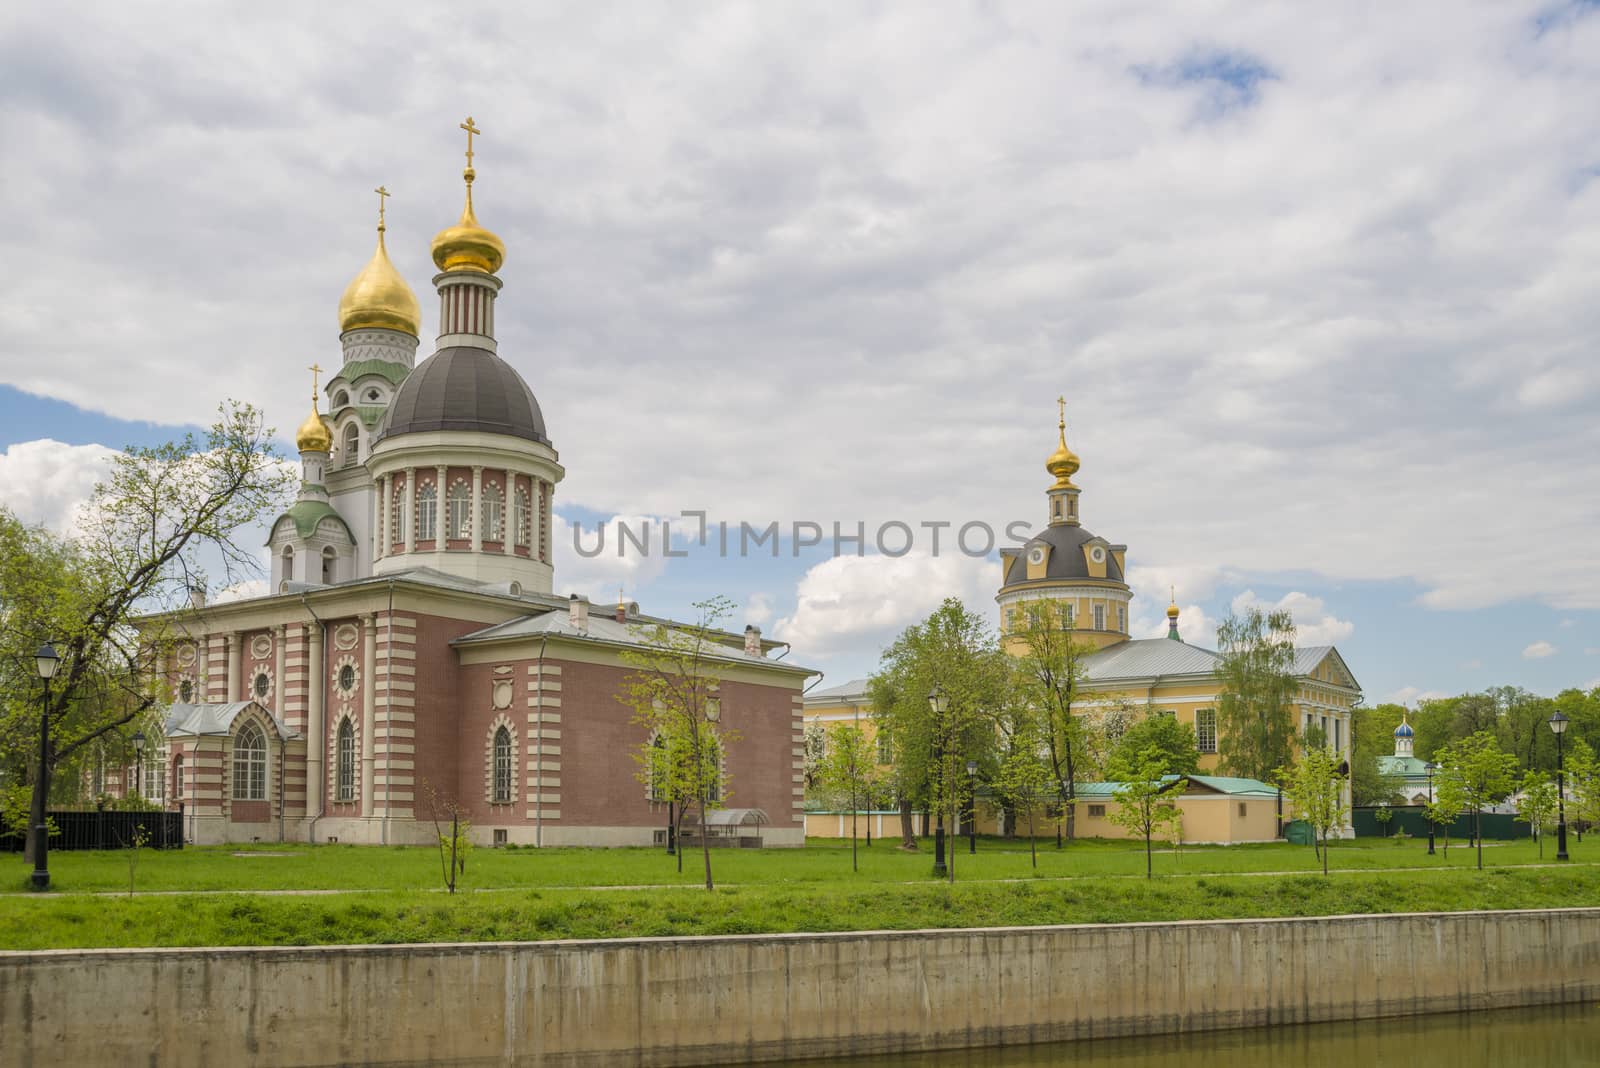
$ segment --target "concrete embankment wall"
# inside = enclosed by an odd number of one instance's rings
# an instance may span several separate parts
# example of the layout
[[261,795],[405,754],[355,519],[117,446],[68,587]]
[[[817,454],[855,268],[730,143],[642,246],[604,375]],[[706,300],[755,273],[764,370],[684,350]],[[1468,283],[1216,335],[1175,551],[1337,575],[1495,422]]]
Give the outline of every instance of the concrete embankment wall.
[[816,935],[355,947],[0,953],[0,1063],[11,1065],[159,1064],[163,1066],[384,1064],[577,1066],[684,1065],[1076,1039],[1600,1000],[1600,909],[1534,911]]

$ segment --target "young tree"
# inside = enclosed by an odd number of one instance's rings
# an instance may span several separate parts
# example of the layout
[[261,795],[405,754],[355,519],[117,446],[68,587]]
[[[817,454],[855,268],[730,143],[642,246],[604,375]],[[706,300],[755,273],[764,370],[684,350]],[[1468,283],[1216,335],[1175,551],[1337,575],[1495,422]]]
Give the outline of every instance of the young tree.
[[1041,716],[1034,715],[1030,706],[1023,705],[1009,720],[1010,729],[1005,738],[1002,756],[991,785],[996,795],[1002,798],[1015,814],[1026,822],[1032,866],[1038,867],[1035,828],[1035,817],[1046,801],[1058,796],[1052,765],[1044,754],[1048,751],[1043,736],[1045,732]]
[[1106,767],[1107,779],[1118,782],[1126,777],[1126,771],[1139,760],[1144,751],[1153,746],[1163,755],[1169,774],[1197,774],[1199,755],[1197,741],[1193,727],[1179,722],[1175,716],[1153,711],[1132,725],[1112,748]]
[[1332,832],[1345,825],[1349,811],[1343,802],[1343,778],[1336,753],[1321,747],[1312,747],[1305,750],[1297,762],[1281,769],[1278,774],[1286,799],[1290,801],[1296,818],[1306,821],[1312,828],[1315,841],[1319,844],[1325,876],[1329,868],[1328,845]]
[[1183,783],[1182,779],[1169,779],[1164,755],[1157,746],[1146,747],[1132,767],[1127,769],[1128,777],[1117,786],[1112,795],[1119,808],[1111,816],[1112,821],[1144,839],[1147,859],[1147,879],[1153,875],[1152,840],[1157,830],[1179,817],[1173,794]]
[[1374,818],[1380,827],[1380,837],[1388,838],[1389,833],[1389,826],[1393,819],[1394,813],[1388,802],[1384,801],[1378,804],[1373,813]]
[[1215,671],[1222,686],[1218,702],[1219,749],[1222,767],[1232,774],[1265,781],[1276,769],[1292,764],[1295,733],[1292,708],[1296,687],[1293,674],[1295,629],[1290,613],[1281,610],[1265,613],[1252,607],[1242,616],[1229,616],[1218,628],[1220,658]]
[[[938,817],[940,826],[955,826],[959,807],[969,788],[965,765],[968,759],[986,763],[995,745],[995,715],[1004,707],[1010,665],[983,617],[967,609],[958,599],[948,599],[922,623],[909,627],[882,655],[879,671],[868,682],[879,732],[887,736],[892,746],[897,791],[902,800],[902,834],[914,849],[909,822],[910,804],[920,801]],[[953,875],[953,868],[942,873],[936,856],[935,873]]]
[[1539,858],[1543,859],[1543,842],[1545,829],[1551,825],[1557,810],[1557,786],[1545,772],[1531,771],[1524,775],[1521,794],[1517,802],[1517,820],[1530,824],[1530,831],[1538,842]]
[[1477,866],[1482,869],[1481,813],[1484,807],[1507,796],[1514,787],[1517,770],[1516,757],[1502,751],[1492,730],[1479,730],[1449,746],[1440,754],[1442,766],[1436,778],[1441,793],[1447,791],[1460,798],[1464,808],[1473,812],[1473,834],[1477,844]]
[[1075,786],[1083,771],[1086,744],[1084,723],[1073,711],[1085,670],[1084,658],[1095,650],[1092,644],[1075,639],[1070,605],[1063,601],[1049,598],[1021,602],[1006,638],[1021,699],[1039,716],[1041,740],[1055,794],[1065,818],[1066,838],[1075,838]]
[[851,818],[852,871],[859,871],[857,853],[857,815],[863,799],[867,796],[875,763],[874,746],[868,742],[863,731],[853,724],[836,724],[828,729],[826,751],[817,768],[819,784],[834,796],[847,802]]
[[707,891],[714,889],[708,834],[708,811],[725,803],[728,789],[722,763],[726,745],[737,740],[736,734],[721,724],[720,675],[717,668],[732,651],[716,625],[733,611],[733,601],[721,596],[695,603],[696,623],[685,625],[657,624],[632,628],[637,645],[622,652],[622,660],[633,669],[625,678],[618,700],[633,711],[632,721],[646,732],[637,757],[642,766],[650,767],[655,738],[666,736],[671,757],[663,762],[671,793],[697,807]]
[[1442,765],[1434,778],[1434,801],[1424,808],[1428,818],[1441,832],[1444,855],[1447,861],[1451,827],[1466,807],[1466,799],[1464,790],[1459,777],[1446,775]]
[[1600,763],[1590,745],[1581,738],[1572,744],[1565,758],[1565,775],[1567,794],[1566,806],[1573,822],[1577,824],[1580,843],[1582,829],[1600,822]]
[[[163,648],[186,610],[189,589],[206,584],[204,562],[220,567],[228,584],[260,571],[256,547],[239,541],[244,532],[286,503],[293,476],[283,465],[259,411],[248,405],[229,403],[219,408],[219,419],[202,438],[191,435],[163,446],[130,448],[114,459],[106,480],[97,485],[68,538],[27,526],[0,509],[0,761],[32,776],[33,823],[44,817],[54,770],[100,738],[133,720],[166,697],[155,651]],[[37,766],[42,698],[33,665],[34,651],[46,640],[53,644],[62,661],[50,688],[44,766]]]
[[819,772],[820,766],[827,753],[827,731],[818,716],[806,720],[803,732],[804,765],[803,772],[805,780],[804,785],[808,793],[820,785]]
[[431,784],[424,781],[423,786],[440,854],[443,881],[448,893],[453,895],[457,889],[459,877],[465,874],[467,856],[472,846],[470,834],[471,827],[466,808],[453,797],[441,796]]

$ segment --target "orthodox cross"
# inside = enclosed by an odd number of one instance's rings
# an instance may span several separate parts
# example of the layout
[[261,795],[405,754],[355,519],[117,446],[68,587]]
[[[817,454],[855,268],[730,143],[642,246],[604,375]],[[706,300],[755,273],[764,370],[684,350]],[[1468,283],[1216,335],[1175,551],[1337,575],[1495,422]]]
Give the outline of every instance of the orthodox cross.
[[319,365],[314,363],[307,368],[313,372],[313,391],[312,396],[313,404],[316,405],[318,394],[318,376],[322,369]]
[[380,197],[380,206],[379,229],[382,232],[385,228],[385,214],[386,200],[391,194],[387,191],[386,186],[381,185],[374,190]]
[[467,132],[467,145],[466,156],[468,169],[471,170],[473,156],[472,139],[474,135],[481,134],[481,130],[475,126],[472,116],[468,116],[465,122],[458,127]]
[[1059,415],[1059,427],[1064,430],[1064,411],[1065,403],[1064,394],[1057,399]]

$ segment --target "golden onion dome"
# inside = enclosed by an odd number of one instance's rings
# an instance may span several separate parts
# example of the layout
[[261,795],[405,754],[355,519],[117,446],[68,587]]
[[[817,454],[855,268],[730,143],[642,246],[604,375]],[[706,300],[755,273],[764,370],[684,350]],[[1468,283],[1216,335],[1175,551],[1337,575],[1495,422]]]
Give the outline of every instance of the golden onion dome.
[[333,432],[314,404],[311,413],[298,429],[296,435],[296,446],[299,452],[330,452],[333,442]]
[[417,297],[398,272],[387,255],[384,237],[385,226],[380,222],[376,250],[368,263],[346,288],[339,305],[339,317],[341,332],[365,328],[378,328],[398,331],[420,337],[421,311]]
[[1169,621],[1176,621],[1180,615],[1180,611],[1174,600],[1173,602],[1169,603],[1166,614]]
[[468,271],[492,274],[499,269],[505,258],[505,245],[499,237],[481,226],[475,216],[472,198],[472,182],[476,174],[470,167],[463,172],[467,184],[465,204],[462,215],[457,224],[441,231],[434,237],[431,248],[432,258],[441,272]]
[[1057,450],[1048,458],[1045,466],[1048,472],[1056,477],[1056,487],[1072,487],[1071,476],[1079,470],[1080,466],[1079,458],[1067,446],[1064,439],[1064,424],[1060,430]]

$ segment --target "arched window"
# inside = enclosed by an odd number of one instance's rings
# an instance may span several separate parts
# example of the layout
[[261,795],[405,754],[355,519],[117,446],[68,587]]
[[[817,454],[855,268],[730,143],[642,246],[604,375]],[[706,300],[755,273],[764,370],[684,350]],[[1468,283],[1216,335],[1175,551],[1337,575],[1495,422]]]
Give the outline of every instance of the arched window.
[[530,543],[532,516],[530,496],[526,488],[518,485],[514,494],[515,530],[515,543],[517,547],[528,547]]
[[173,762],[173,781],[174,799],[181,804],[185,799],[185,785],[184,762],[182,756],[177,756]]
[[244,725],[235,739],[233,750],[233,776],[232,797],[236,800],[267,800],[266,780],[267,750],[265,735],[260,726],[254,722]]
[[333,397],[333,408],[335,411],[348,405],[349,401],[348,395],[345,391],[341,391]]
[[336,800],[340,802],[350,802],[355,800],[355,741],[352,721],[347,717],[342,720],[338,728],[336,747],[337,760],[336,769]]
[[708,801],[717,802],[722,801],[723,785],[723,771],[722,767],[723,755],[721,742],[715,735],[708,735],[704,744],[703,755],[705,762],[705,770],[706,796]]
[[285,546],[282,554],[283,560],[283,579],[286,581],[293,581],[294,577],[294,556],[292,547]]
[[512,744],[510,732],[505,726],[501,726],[495,733],[493,741],[493,786],[492,799],[494,803],[510,803],[512,799]]
[[667,737],[663,734],[658,733],[651,739],[648,771],[649,775],[648,794],[650,801],[659,803],[669,801],[668,790],[670,770]]
[[347,467],[355,465],[359,460],[359,423],[351,422],[345,428],[344,437],[343,466]]
[[417,538],[422,539],[434,539],[437,531],[437,493],[436,488],[432,483],[422,486],[417,495]]
[[503,542],[504,496],[502,490],[497,484],[489,483],[482,488],[482,520],[483,540],[491,542]]
[[463,480],[458,479],[449,486],[447,494],[447,515],[448,525],[447,538],[452,539],[466,539],[471,537],[471,489]]
[[332,547],[325,547],[322,553],[322,575],[321,580],[323,584],[332,584],[335,580],[335,553]]
[[[406,518],[406,512],[404,506],[405,492],[403,483],[393,485],[392,491],[393,497],[391,504],[390,529],[388,536],[391,543],[405,544]],[[385,552],[389,551],[386,546]]]
[[179,690],[180,702],[186,704],[192,702],[194,695],[194,685],[192,681],[185,679],[180,684]]

